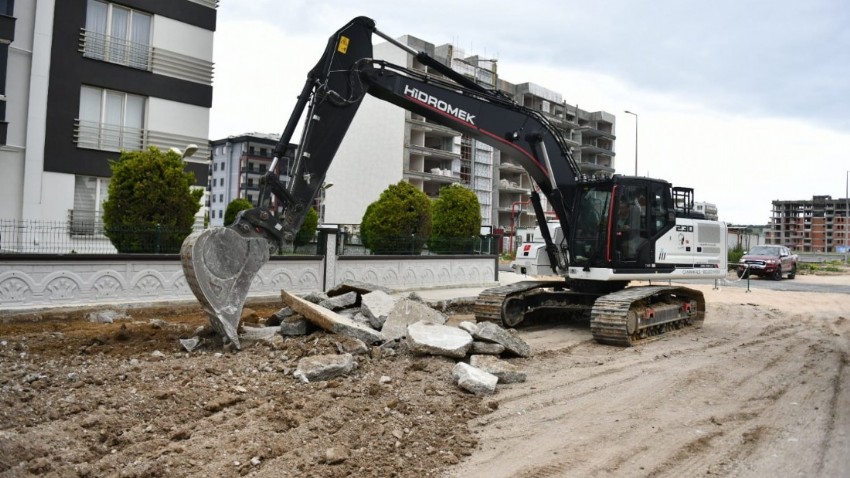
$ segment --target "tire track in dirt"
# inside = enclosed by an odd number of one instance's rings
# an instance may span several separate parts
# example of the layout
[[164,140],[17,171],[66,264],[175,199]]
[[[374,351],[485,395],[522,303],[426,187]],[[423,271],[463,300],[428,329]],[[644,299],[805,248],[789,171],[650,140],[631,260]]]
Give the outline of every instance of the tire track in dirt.
[[[716,327],[696,331],[697,337],[688,336],[694,331],[680,331],[658,341],[636,348],[637,352],[612,351],[589,342],[571,343],[536,357],[529,375],[541,384],[501,390],[500,409],[491,416],[476,420],[475,424],[499,431],[491,441],[482,443],[481,459],[451,476],[585,476],[619,474],[642,476],[691,476],[709,471],[725,474],[726,470],[754,476],[750,469],[739,465],[754,455],[760,459],[777,447],[778,440],[789,440],[787,430],[771,426],[789,413],[787,401],[801,402],[799,384],[794,381],[820,354],[806,351],[823,339],[825,332],[771,310],[765,311],[756,306],[736,322],[718,323]],[[498,457],[506,454],[522,456],[522,467],[506,463]],[[565,358],[580,364],[563,366]],[[493,460],[499,465],[485,467],[484,462]],[[804,460],[801,469],[812,464]],[[536,450],[528,442],[539,445]]]

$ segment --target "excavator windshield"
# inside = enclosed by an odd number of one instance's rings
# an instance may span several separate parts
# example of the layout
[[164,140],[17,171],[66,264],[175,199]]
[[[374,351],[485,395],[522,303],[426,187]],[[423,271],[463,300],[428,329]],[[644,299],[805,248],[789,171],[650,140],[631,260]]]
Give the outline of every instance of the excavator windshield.
[[577,200],[577,210],[571,254],[571,264],[581,267],[588,267],[596,265],[605,260],[605,255],[607,248],[607,229],[612,189],[610,182],[591,186],[585,186],[579,193]]

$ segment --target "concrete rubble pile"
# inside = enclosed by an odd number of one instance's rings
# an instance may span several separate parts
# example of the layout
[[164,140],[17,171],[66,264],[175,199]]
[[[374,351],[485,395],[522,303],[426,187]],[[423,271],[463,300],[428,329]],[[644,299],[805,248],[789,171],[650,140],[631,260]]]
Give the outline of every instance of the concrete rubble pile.
[[370,353],[374,356],[394,354],[397,348],[404,347],[413,354],[444,356],[458,361],[452,372],[454,382],[462,389],[481,396],[495,393],[497,383],[506,384],[524,382],[527,374],[510,362],[499,357],[531,357],[531,348],[511,330],[507,330],[494,323],[465,321],[457,324],[447,324],[449,318],[436,308],[446,310],[447,304],[443,302],[432,307],[413,294],[407,298],[391,295],[389,290],[370,284],[348,281],[326,293],[316,292],[300,297],[281,290],[281,297],[286,306],[268,318],[264,327],[242,325],[239,338],[242,343],[274,340],[286,336],[303,336],[320,329],[339,336],[337,347],[339,354],[309,356],[301,359],[293,375],[303,382],[328,380],[351,373],[356,367],[355,355]]

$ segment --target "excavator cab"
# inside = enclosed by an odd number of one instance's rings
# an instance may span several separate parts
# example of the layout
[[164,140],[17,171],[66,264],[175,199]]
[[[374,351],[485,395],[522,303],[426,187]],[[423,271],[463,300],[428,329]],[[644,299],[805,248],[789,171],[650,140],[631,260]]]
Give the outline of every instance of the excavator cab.
[[655,240],[675,224],[675,215],[672,211],[671,187],[668,182],[649,178],[615,176],[608,180],[585,183],[578,191],[576,203],[576,217],[572,240],[571,265],[585,268],[608,268],[644,270],[651,267],[654,255],[653,245]]

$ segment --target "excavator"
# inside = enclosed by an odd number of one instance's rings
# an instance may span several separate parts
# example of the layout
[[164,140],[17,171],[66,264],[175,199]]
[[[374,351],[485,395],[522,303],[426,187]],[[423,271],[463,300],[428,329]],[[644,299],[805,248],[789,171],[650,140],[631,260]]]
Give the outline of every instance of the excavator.
[[[703,324],[706,300],[699,290],[673,285],[671,280],[724,278],[726,274],[726,225],[694,211],[694,193],[692,188],[674,187],[664,180],[633,176],[590,177],[582,173],[560,131],[543,114],[517,103],[504,93],[470,79],[423,52],[414,50],[376,29],[375,20],[357,16],[331,36],[322,57],[310,71],[274,152],[274,161],[262,181],[257,207],[241,212],[231,225],[195,232],[184,241],[180,255],[187,283],[209,316],[213,329],[238,346],[237,326],[252,280],[280,245],[293,240],[322,185],[328,169],[365,95],[371,95],[490,145],[523,167],[535,184],[531,199],[539,225],[547,221],[542,197],[554,211],[562,232],[555,238],[541,227],[553,275],[564,279],[526,281],[484,290],[473,307],[478,321],[492,321],[513,327],[534,311],[590,315],[591,334],[598,342],[629,347],[674,329]],[[373,34],[414,56],[427,70],[414,70],[373,58]],[[287,183],[280,182],[277,167],[303,116],[304,124]],[[648,285],[627,287],[630,281],[648,281]]]

